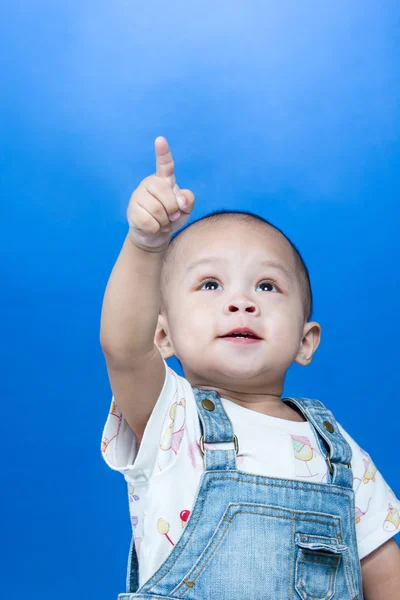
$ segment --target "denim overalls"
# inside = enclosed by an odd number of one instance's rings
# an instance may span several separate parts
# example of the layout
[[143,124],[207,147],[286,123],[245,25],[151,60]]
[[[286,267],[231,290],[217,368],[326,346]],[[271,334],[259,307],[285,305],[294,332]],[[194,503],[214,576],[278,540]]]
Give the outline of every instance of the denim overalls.
[[[193,388],[201,425],[200,447],[204,455],[204,469],[192,510],[181,536],[169,555],[152,577],[138,589],[138,563],[134,544],[132,539],[127,576],[127,592],[117,596],[121,600],[148,599],[227,600],[363,600],[362,583],[355,528],[355,510],[350,447],[339,431],[333,415],[320,401],[306,398],[283,398],[284,402],[305,416],[314,431],[319,449],[326,458],[329,469],[327,483],[317,483],[257,475],[237,470],[235,460],[239,442],[216,391]],[[206,449],[204,443],[216,444],[234,442],[235,449]]]

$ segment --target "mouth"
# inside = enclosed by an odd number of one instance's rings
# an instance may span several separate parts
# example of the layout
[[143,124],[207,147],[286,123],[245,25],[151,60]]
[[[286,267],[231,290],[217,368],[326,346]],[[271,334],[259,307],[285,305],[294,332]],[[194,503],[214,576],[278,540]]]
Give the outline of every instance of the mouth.
[[262,339],[251,329],[244,327],[234,329],[220,337],[221,339],[232,342],[239,343],[254,343]]
[[236,337],[234,336],[224,336],[226,337],[221,337],[218,339],[236,344],[253,344],[262,341],[260,338],[246,337],[240,336]]

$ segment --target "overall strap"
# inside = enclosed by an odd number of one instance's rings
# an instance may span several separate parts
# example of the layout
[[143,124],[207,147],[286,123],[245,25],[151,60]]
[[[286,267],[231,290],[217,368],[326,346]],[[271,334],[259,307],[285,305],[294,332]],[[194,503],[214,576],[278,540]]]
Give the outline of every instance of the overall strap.
[[352,488],[353,484],[353,475],[351,467],[352,449],[340,431],[337,423],[332,413],[320,400],[298,397],[281,398],[287,404],[291,404],[298,408],[314,430],[317,443],[322,454],[325,458],[328,464],[328,472],[329,482],[342,487]]
[[[199,441],[201,450],[205,456],[205,470],[209,471],[228,470],[237,470],[236,463],[239,441],[234,433],[231,422],[224,409],[218,393],[214,390],[204,390],[192,386],[198,411],[202,433]],[[351,448],[339,430],[337,423],[332,413],[318,400],[305,398],[290,397],[281,399],[287,404],[293,404],[298,408],[313,429],[321,454],[325,457],[328,467],[327,483],[331,483],[343,487],[352,489],[353,483],[353,476],[350,463],[352,455]],[[225,449],[206,447],[211,444],[225,444]]]
[[[236,466],[237,438],[234,434],[230,420],[225,411],[221,402],[219,394],[214,390],[205,390],[192,387],[196,402],[202,430],[202,434],[199,441],[201,450],[205,456],[205,471],[232,470],[237,470]],[[225,448],[221,449],[216,449],[206,448],[207,444],[225,444]]]

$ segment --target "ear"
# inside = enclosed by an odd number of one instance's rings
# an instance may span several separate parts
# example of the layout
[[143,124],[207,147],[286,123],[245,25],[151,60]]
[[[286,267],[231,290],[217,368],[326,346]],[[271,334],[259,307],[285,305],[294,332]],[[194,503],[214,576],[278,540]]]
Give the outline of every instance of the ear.
[[167,319],[163,314],[159,314],[158,319],[157,326],[154,338],[154,343],[158,348],[162,356],[164,360],[165,359],[175,356],[175,352],[173,348],[172,344],[169,339],[168,334],[169,329]]
[[311,362],[313,355],[317,349],[319,345],[321,336],[321,326],[316,322],[308,322],[304,325],[303,332],[303,336],[298,353],[294,361],[303,366],[307,366]]

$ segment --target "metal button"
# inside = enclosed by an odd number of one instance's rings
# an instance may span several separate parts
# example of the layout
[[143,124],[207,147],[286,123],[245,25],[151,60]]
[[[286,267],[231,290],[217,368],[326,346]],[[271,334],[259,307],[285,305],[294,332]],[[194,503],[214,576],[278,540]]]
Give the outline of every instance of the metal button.
[[323,424],[326,430],[330,432],[331,434],[334,430],[334,428],[332,424],[328,421],[324,421]]
[[205,400],[202,401],[202,405],[205,409],[209,411],[213,411],[215,408],[215,407],[214,403],[210,400],[205,399]]

